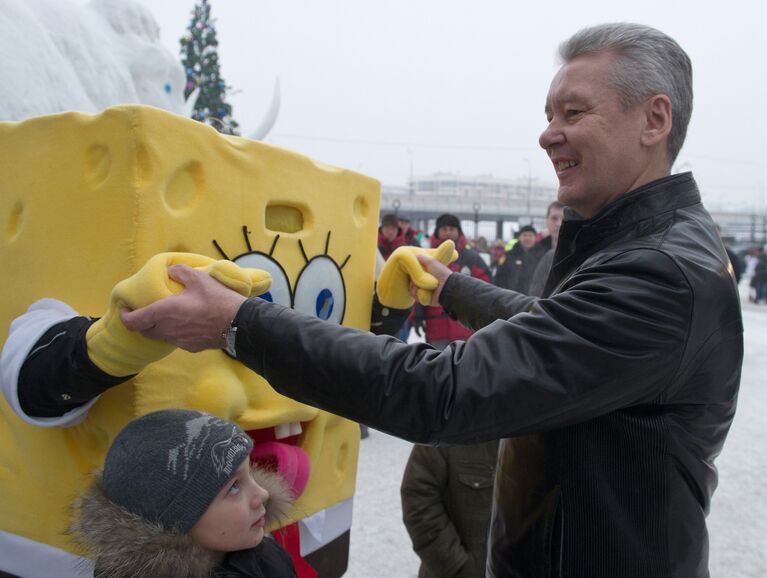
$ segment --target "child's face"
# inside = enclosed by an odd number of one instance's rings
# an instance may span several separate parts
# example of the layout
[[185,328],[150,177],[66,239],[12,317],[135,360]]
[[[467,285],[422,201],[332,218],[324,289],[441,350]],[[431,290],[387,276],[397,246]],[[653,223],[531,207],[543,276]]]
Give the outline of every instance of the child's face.
[[246,458],[240,465],[233,477],[219,493],[202,516],[189,531],[190,537],[202,547],[214,552],[230,552],[252,548],[260,543],[264,535],[265,513],[265,504],[269,496],[268,492],[256,483],[250,472],[249,458]]

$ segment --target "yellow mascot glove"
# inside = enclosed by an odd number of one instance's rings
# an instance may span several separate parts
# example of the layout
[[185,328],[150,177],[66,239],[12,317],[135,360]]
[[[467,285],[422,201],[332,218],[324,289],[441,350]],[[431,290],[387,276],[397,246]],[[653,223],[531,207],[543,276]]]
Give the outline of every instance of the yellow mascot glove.
[[432,294],[437,287],[438,283],[437,279],[423,268],[416,256],[420,254],[432,257],[447,265],[458,259],[458,254],[452,240],[446,240],[437,249],[426,249],[409,246],[403,246],[396,249],[386,262],[377,282],[377,293],[380,303],[387,307],[398,309],[408,309],[415,303],[410,293],[410,281],[418,287],[417,293],[419,302],[424,305],[429,305]]
[[265,271],[254,269],[243,269],[231,261],[215,260],[204,256],[188,253],[162,253],[153,257],[134,275],[118,283],[112,290],[109,307],[105,314],[88,329],[86,336],[88,356],[100,369],[113,376],[124,376],[137,373],[150,363],[159,360],[172,352],[176,347],[165,342],[144,337],[140,333],[129,331],[122,323],[119,313],[122,308],[135,309],[148,305],[158,300],[183,291],[184,286],[168,277],[168,266],[176,264],[184,264],[206,272],[218,281],[246,297],[264,294],[271,287],[271,276]]

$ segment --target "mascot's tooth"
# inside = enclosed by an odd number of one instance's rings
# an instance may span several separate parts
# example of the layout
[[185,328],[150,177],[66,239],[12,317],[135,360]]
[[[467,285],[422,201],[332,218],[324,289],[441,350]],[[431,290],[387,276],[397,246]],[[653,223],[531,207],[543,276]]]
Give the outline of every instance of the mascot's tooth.
[[284,423],[282,424],[278,424],[275,428],[275,439],[283,439],[291,435],[290,427],[290,423]]
[[302,427],[300,422],[288,422],[290,423],[285,423],[275,426],[275,439],[283,439],[292,436],[298,435],[302,433]]

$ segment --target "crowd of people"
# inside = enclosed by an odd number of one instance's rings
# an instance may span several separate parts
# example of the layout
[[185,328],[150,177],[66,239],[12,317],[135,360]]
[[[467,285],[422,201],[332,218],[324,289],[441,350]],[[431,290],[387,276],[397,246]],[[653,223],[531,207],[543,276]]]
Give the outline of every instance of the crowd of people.
[[[564,216],[564,204],[553,200],[547,208],[545,228],[538,232],[532,224],[521,225],[509,241],[498,239],[490,246],[485,238],[468,239],[464,234],[458,216],[446,213],[437,217],[433,233],[428,238],[422,232],[411,228],[411,220],[406,215],[384,214],[379,229],[378,248],[383,258],[387,260],[396,248],[403,246],[435,247],[448,238],[454,241],[460,257],[458,263],[451,266],[454,271],[468,272],[474,277],[489,281],[495,285],[529,295],[540,296],[543,291],[559,236],[559,232]],[[412,321],[419,334],[424,327],[426,318],[435,316],[428,308],[416,307]],[[465,338],[470,334],[464,329],[444,338],[433,337],[429,342]]]
[[[534,296],[542,295],[554,255],[564,214],[564,205],[558,201],[552,201],[547,209],[545,227],[537,231],[532,224],[520,224],[510,240],[497,239],[491,244],[483,235],[473,239],[464,237],[457,215],[445,214],[438,218],[434,235],[428,237],[421,231],[412,228],[410,219],[404,215],[385,214],[382,218],[379,233],[379,250],[385,259],[398,247],[403,245],[433,247],[439,228],[439,219],[450,218],[460,232],[460,252],[465,248],[473,250],[488,266],[490,280],[497,286]],[[748,295],[748,301],[756,304],[767,303],[767,255],[763,247],[752,247],[737,252],[725,243],[725,247],[737,284],[742,286]],[[409,331],[402,331],[401,338],[406,339]],[[420,336],[422,320],[418,326]]]

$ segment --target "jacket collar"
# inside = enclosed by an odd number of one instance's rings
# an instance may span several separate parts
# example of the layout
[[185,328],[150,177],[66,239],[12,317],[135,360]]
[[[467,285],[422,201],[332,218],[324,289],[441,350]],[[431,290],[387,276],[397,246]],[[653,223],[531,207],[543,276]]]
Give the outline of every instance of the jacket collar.
[[625,194],[606,206],[596,215],[590,219],[584,219],[571,209],[565,208],[565,219],[562,225],[552,267],[543,292],[544,297],[551,295],[567,276],[587,258],[621,231],[630,230],[640,222],[670,214],[679,209],[700,203],[700,197],[696,183],[690,172],[660,178]]
[[700,203],[700,197],[696,183],[691,173],[687,172],[661,178],[646,184],[625,194],[606,206],[590,219],[584,219],[570,208],[565,208],[565,217],[560,234],[565,233],[565,237],[571,240],[577,240],[579,245],[583,242],[595,241],[630,227],[643,220],[685,207]]

